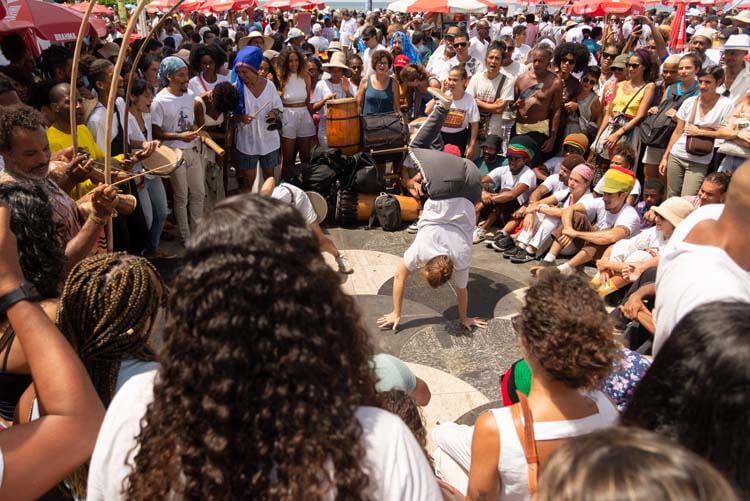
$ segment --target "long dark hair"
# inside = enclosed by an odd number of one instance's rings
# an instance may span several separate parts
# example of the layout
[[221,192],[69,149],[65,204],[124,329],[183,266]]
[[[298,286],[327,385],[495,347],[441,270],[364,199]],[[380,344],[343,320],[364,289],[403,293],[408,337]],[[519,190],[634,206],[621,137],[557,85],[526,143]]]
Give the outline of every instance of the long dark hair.
[[293,46],[287,46],[280,53],[276,62],[276,77],[277,75],[279,85],[278,90],[282,92],[291,74],[289,68],[289,61],[292,54],[296,54],[298,58],[298,69],[296,74],[301,78],[303,78],[307,71],[306,66],[306,59],[300,50]]
[[126,481],[127,499],[162,499],[172,492],[185,499],[228,499],[240,495],[248,499],[324,499],[334,491],[339,499],[365,499],[372,484],[364,468],[366,449],[361,439],[363,430],[355,415],[358,406],[376,403],[374,372],[369,364],[373,352],[353,299],[342,292],[337,274],[324,262],[318,242],[298,211],[287,204],[253,195],[229,198],[217,204],[188,242],[183,266],[175,280],[170,302],[160,369],[154,387],[154,398],[142,421],[134,469]]
[[683,318],[675,327],[637,388],[630,403],[623,416],[623,423],[642,427],[670,437],[708,460],[739,488],[742,498],[750,498],[750,446],[746,438],[750,435],[750,421],[747,414],[750,404],[750,340],[746,329],[750,322],[750,304],[739,302],[715,302],[698,307]]

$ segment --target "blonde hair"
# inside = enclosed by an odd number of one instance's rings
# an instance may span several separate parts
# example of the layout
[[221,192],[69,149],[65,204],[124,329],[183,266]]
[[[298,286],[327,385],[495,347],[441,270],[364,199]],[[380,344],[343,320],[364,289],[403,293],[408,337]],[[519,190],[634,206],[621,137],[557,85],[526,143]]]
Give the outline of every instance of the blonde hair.
[[422,274],[427,282],[431,287],[436,288],[444,284],[451,278],[453,271],[453,264],[450,258],[446,255],[439,255],[429,260],[422,270]]
[[605,499],[617,499],[623,501],[635,501],[643,499],[693,501],[721,500],[726,501],[736,500],[737,496],[723,476],[705,460],[683,447],[655,433],[638,428],[615,427],[601,430],[585,436],[575,438],[562,445],[546,462],[540,481],[537,501],[591,501]]

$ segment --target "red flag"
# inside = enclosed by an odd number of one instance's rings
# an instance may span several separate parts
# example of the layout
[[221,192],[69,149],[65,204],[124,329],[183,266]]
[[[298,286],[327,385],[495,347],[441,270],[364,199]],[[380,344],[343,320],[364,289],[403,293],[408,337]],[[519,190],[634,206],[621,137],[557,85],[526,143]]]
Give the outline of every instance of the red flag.
[[685,17],[687,5],[687,1],[683,0],[677,0],[676,5],[676,11],[675,16],[672,22],[672,28],[670,36],[669,46],[672,53],[676,53],[682,51],[686,45],[686,37],[687,39]]

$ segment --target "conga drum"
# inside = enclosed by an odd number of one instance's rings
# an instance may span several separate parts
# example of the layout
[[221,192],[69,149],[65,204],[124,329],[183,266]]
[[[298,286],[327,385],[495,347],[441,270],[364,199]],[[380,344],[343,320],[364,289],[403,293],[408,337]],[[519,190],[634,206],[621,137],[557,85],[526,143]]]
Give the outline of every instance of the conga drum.
[[182,150],[171,148],[164,145],[161,145],[147,158],[141,162],[145,171],[152,175],[156,176],[167,177],[176,170],[182,161]]
[[326,105],[326,124],[328,145],[330,148],[339,149],[344,155],[352,155],[360,151],[360,118],[358,112],[357,103],[355,98],[344,98],[329,101]]
[[[374,203],[379,194],[371,194],[359,193],[349,190],[342,190],[338,192],[336,208],[336,220],[342,226],[355,226],[359,223],[368,222],[371,215],[374,209]],[[408,196],[394,195],[399,202],[401,213],[402,222],[412,222],[417,220],[419,216],[420,205],[418,201],[412,197]]]

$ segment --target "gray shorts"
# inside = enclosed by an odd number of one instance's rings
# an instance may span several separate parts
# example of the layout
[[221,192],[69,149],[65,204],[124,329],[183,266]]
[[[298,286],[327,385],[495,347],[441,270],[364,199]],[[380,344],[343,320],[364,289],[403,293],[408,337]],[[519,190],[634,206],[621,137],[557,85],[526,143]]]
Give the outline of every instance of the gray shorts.
[[666,148],[660,148],[652,146],[646,146],[642,161],[647,164],[654,164],[658,165],[661,161]]

